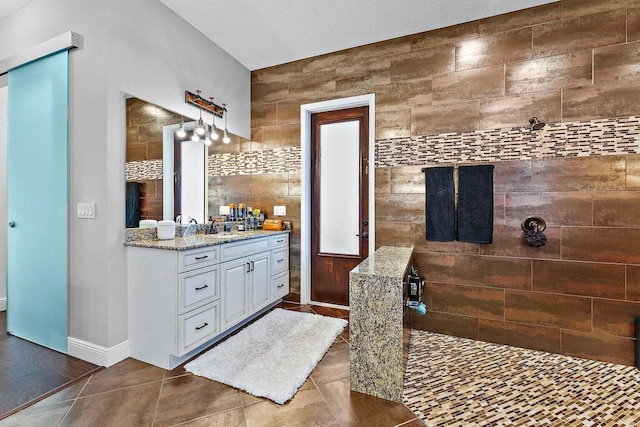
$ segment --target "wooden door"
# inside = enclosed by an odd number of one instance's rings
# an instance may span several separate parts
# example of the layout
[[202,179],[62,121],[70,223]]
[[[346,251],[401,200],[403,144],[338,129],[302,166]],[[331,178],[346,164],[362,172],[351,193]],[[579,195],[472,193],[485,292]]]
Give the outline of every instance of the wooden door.
[[312,167],[311,180],[311,301],[349,306],[349,272],[368,256],[368,173],[369,163],[368,140],[368,106],[313,114],[311,121],[311,161]]

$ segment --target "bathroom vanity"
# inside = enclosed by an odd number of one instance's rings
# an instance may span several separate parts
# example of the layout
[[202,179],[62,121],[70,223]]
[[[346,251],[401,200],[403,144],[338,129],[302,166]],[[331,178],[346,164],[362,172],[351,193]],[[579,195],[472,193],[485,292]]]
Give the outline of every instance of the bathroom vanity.
[[146,239],[127,242],[129,319],[128,320],[130,357],[167,369],[171,369],[218,341],[281,301],[289,292],[289,232],[246,231],[234,234],[199,235],[168,240]]

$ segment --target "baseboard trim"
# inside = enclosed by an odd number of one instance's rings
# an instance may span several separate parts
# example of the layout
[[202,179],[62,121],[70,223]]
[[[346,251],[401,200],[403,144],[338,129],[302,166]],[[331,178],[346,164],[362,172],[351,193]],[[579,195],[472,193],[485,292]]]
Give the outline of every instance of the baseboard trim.
[[350,306],[347,306],[329,303],[319,302],[314,301],[310,301],[309,300],[308,305],[314,305],[331,308],[350,311]]
[[68,337],[68,354],[72,356],[100,366],[109,367],[129,357],[129,345],[128,341],[125,341],[112,347],[108,348],[78,339],[70,337]]
[[7,299],[5,298],[1,298],[0,301],[0,311],[6,311],[7,305]]

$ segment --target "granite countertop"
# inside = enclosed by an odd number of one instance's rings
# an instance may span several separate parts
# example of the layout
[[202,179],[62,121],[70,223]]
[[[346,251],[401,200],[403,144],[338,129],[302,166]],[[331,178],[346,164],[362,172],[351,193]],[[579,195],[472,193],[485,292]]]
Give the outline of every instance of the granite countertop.
[[387,277],[403,277],[412,253],[413,249],[409,247],[396,247],[384,246],[379,248],[371,255],[352,270],[351,273],[361,275],[371,275]]
[[145,239],[126,241],[124,245],[128,246],[149,248],[180,251],[211,246],[218,245],[225,243],[240,241],[281,234],[287,234],[290,230],[276,231],[249,230],[247,231],[240,231],[231,233],[223,232],[216,234],[198,234],[186,237],[177,237],[167,240],[159,240],[156,238]]

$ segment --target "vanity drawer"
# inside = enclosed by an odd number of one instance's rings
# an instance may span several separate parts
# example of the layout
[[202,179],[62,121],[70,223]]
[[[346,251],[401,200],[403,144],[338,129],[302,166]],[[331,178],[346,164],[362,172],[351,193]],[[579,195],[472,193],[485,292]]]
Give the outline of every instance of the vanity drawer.
[[289,245],[289,235],[287,234],[278,234],[280,235],[272,236],[270,238],[271,246],[269,246],[273,249],[284,247],[288,247]]
[[180,286],[179,291],[179,310],[180,314],[187,312],[202,305],[220,298],[219,265],[213,267],[180,274],[179,279]]
[[287,271],[276,276],[272,277],[271,281],[272,301],[282,298],[289,294],[289,272]]
[[220,301],[216,301],[187,314],[179,316],[179,343],[178,356],[182,356],[205,342],[219,334]]
[[219,249],[218,245],[213,247],[208,247],[179,252],[179,271],[182,272],[204,267],[208,265],[219,263]]
[[289,269],[289,254],[288,247],[284,249],[276,250],[271,251],[271,274],[274,275]]
[[225,262],[264,251],[269,249],[269,238],[261,238],[259,239],[255,239],[233,243],[228,243],[221,245],[221,262]]

